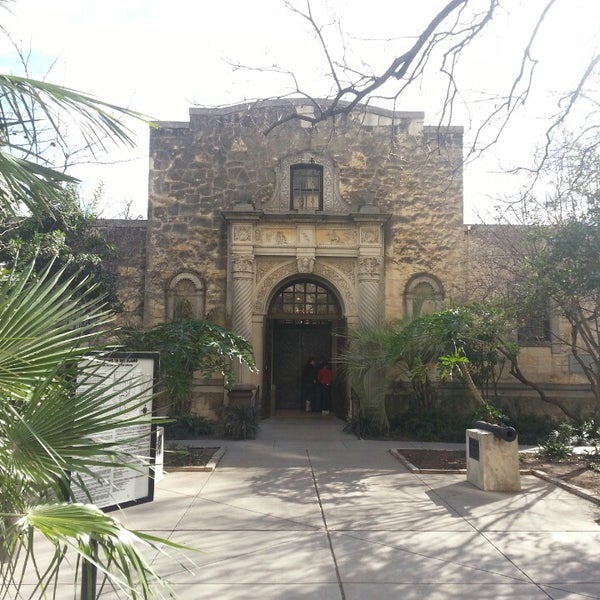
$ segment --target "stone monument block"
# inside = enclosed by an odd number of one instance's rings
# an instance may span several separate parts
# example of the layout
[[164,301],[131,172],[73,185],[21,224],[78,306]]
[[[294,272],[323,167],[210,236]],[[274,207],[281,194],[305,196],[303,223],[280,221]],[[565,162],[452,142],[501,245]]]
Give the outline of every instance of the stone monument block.
[[495,491],[512,492],[521,490],[520,471],[518,451],[518,441],[505,441],[491,432],[479,429],[468,429],[466,433],[467,473],[467,480],[479,488],[486,491]]

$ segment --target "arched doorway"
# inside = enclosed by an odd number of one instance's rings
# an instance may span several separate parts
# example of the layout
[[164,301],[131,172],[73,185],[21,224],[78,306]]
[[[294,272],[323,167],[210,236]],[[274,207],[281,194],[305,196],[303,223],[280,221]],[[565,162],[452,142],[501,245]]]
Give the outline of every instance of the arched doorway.
[[345,416],[345,394],[339,392],[345,387],[340,370],[335,364],[335,359],[341,348],[345,334],[345,324],[339,299],[333,291],[325,283],[312,278],[303,277],[288,281],[280,286],[273,296],[268,309],[265,345],[265,388],[272,391],[268,412],[287,410],[302,410],[301,387],[301,377],[304,366],[311,357],[332,361],[335,379],[333,409],[339,416]]

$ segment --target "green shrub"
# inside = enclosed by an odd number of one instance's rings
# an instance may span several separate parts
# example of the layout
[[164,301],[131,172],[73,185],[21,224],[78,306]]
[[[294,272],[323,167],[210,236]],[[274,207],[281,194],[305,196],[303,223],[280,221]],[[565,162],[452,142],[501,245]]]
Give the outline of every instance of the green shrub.
[[574,444],[584,446],[597,446],[600,442],[600,419],[596,416],[594,416],[574,426]]
[[544,457],[557,459],[566,458],[572,454],[572,440],[574,430],[572,426],[566,423],[562,423],[556,430],[551,431],[547,438],[539,446],[538,454]]
[[257,412],[251,407],[229,406],[224,408],[223,425],[225,437],[241,440],[252,439],[256,437],[260,424]]
[[165,437],[168,440],[177,440],[194,439],[211,435],[215,432],[216,424],[215,422],[204,417],[196,415],[182,415],[171,417],[173,421],[164,425]]
[[343,429],[344,432],[355,434],[358,438],[380,439],[389,437],[389,430],[382,431],[379,421],[374,415],[364,414],[362,416],[349,418],[346,423]]
[[395,418],[391,424],[393,437],[423,441],[464,442],[466,429],[474,420],[473,414],[467,412],[452,410],[450,406],[441,406],[437,408],[426,410],[410,410]]
[[539,444],[546,440],[552,431],[556,430],[561,424],[549,416],[532,413],[523,413],[519,411],[508,411],[508,414],[502,418],[501,423],[505,425],[510,425],[516,429],[518,436],[518,440],[520,444]]

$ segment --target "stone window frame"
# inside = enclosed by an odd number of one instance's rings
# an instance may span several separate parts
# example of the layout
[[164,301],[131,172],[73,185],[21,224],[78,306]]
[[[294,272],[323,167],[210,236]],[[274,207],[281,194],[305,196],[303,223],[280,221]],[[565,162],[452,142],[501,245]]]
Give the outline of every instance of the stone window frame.
[[174,320],[176,312],[177,286],[181,281],[188,281],[192,283],[193,290],[186,299],[189,302],[191,311],[191,318],[196,319],[203,319],[205,315],[206,285],[202,277],[193,272],[185,271],[177,274],[169,281],[166,292],[166,317],[168,321]]
[[[423,315],[420,309],[425,301],[429,301],[433,302],[433,310],[428,312],[436,312],[442,309],[445,296],[444,288],[442,282],[434,275],[427,273],[419,273],[412,276],[408,281],[405,287],[405,313],[407,317],[416,318]],[[430,286],[432,294],[425,296],[417,291],[419,288],[423,289],[424,286]],[[417,306],[421,303],[421,307]],[[416,311],[417,307],[420,310]]]
[[[312,159],[307,163],[305,162],[290,164],[290,210],[297,210],[302,211],[306,210],[313,211],[323,211],[323,201],[324,169],[323,165],[317,163]],[[310,189],[314,192],[318,190],[318,199],[317,206],[301,206],[299,198],[295,197],[295,179],[301,171],[313,171],[315,177],[318,181],[318,186]]]
[[333,158],[316,152],[304,151],[281,157],[276,168],[276,187],[274,195],[269,202],[265,203],[264,208],[282,212],[290,212],[291,184],[291,166],[295,164],[317,165],[323,168],[322,189],[322,211],[306,210],[293,210],[294,213],[304,212],[311,213],[317,212],[346,213],[351,212],[351,205],[341,197],[338,187],[338,175]]

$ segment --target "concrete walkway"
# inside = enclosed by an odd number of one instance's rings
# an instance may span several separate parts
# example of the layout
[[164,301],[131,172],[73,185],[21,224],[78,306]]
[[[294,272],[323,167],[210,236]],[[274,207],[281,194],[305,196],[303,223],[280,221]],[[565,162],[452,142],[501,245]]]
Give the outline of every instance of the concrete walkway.
[[122,511],[125,524],[201,549],[202,553],[185,553],[185,567],[173,556],[158,555],[154,562],[156,569],[172,581],[174,589],[183,600],[313,599],[318,600],[507,599],[552,599],[600,598],[600,508],[533,476],[524,476],[522,493],[482,492],[467,482],[464,475],[413,475],[388,453],[390,448],[423,446],[417,443],[360,441],[342,431],[343,422],[316,414],[310,418],[274,418],[264,421],[257,441],[224,443],[228,450],[213,473],[170,473],[159,482],[155,502]]

